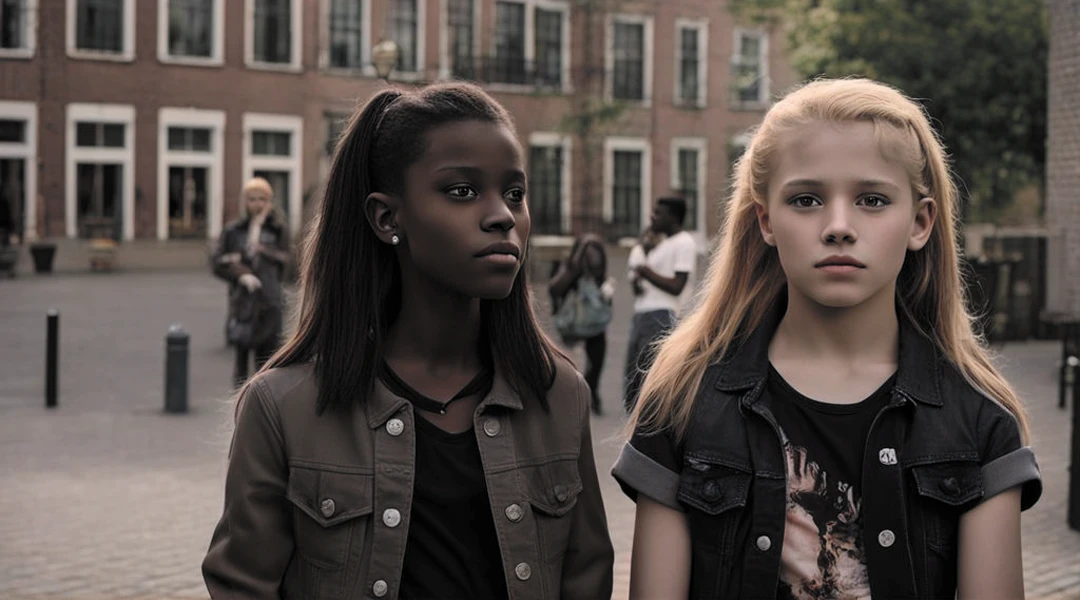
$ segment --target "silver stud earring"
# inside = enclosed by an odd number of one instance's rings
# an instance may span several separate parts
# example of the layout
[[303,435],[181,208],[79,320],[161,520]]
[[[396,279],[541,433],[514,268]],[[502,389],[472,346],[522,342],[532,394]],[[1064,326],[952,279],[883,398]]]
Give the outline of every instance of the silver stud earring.
[[397,234],[393,234],[391,238],[391,244],[394,245],[398,245],[401,241],[399,236]]

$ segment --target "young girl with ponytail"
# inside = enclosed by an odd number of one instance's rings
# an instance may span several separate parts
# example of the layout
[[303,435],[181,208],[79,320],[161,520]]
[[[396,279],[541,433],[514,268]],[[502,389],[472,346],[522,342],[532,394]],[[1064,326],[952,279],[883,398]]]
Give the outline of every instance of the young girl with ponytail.
[[662,344],[628,428],[631,436],[612,473],[637,504],[631,580],[631,598],[955,598],[1023,598],[1019,513],[1036,502],[1042,490],[1021,401],[994,367],[965,307],[956,239],[958,199],[942,145],[919,106],[893,88],[867,80],[817,80],[793,92],[770,108],[737,166],[734,193],[727,204],[721,242],[712,259],[702,300]]
[[300,317],[296,334],[241,391],[225,487],[225,507],[202,566],[205,580],[213,598],[594,599],[611,597],[613,555],[596,473],[589,429],[590,388],[541,331],[533,315],[524,269],[530,225],[523,155],[510,115],[477,86],[445,83],[414,91],[381,91],[354,115],[335,153],[325,193],[304,248]]

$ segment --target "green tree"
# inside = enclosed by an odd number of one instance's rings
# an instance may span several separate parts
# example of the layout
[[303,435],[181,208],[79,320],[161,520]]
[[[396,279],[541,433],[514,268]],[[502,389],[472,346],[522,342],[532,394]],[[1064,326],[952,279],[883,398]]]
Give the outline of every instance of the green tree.
[[973,220],[993,220],[1023,186],[1042,181],[1045,160],[1048,36],[1044,2],[1037,0],[731,0],[731,7],[739,19],[785,28],[792,65],[801,77],[862,75],[889,83],[922,102],[947,145],[966,205],[966,215]]

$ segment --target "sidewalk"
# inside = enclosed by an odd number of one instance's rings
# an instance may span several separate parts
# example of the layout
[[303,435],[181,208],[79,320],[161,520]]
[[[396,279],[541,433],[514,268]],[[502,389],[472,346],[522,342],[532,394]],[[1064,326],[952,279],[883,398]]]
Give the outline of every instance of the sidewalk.
[[[223,284],[203,272],[27,276],[0,282],[0,520],[0,598],[207,598],[198,569],[220,509],[230,421],[229,384],[232,355],[221,343],[225,302]],[[1025,572],[1028,598],[1080,599],[1080,532],[1068,530],[1065,522],[1070,413],[1057,410],[1054,366],[1060,348],[1049,341],[1006,345],[1002,350],[1003,369],[1028,403],[1045,489],[1041,502],[1023,517]],[[615,436],[622,423],[619,395],[630,312],[629,294],[622,288],[616,299],[616,319],[610,331],[608,355],[601,387],[607,413],[593,422],[597,462],[617,557],[615,599],[626,598],[634,508],[607,473],[620,448]],[[179,416],[162,414],[164,335],[172,323],[181,323],[191,335],[191,413]],[[61,311],[60,407],[50,412],[43,408],[45,311],[51,307]],[[546,314],[543,290],[536,290],[540,314]]]

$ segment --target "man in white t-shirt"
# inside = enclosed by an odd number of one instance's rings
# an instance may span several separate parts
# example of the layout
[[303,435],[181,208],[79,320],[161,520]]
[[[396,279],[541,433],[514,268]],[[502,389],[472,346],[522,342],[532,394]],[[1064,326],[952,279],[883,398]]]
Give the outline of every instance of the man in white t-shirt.
[[691,234],[682,229],[687,208],[684,200],[676,197],[664,197],[657,200],[652,212],[650,229],[656,234],[667,236],[644,256],[643,264],[636,248],[630,261],[631,281],[635,295],[634,314],[626,358],[624,400],[627,411],[631,411],[636,403],[645,375],[651,365],[654,353],[652,344],[674,326],[677,315],[689,290],[688,282],[694,270],[697,253],[696,244]]

